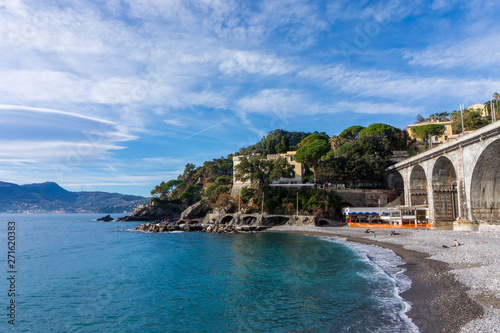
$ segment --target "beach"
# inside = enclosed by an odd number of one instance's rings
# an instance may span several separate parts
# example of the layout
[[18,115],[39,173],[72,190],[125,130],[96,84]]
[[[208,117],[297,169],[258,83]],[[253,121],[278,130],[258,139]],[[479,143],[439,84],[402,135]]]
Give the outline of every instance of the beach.
[[[377,229],[374,233],[365,233],[365,229],[345,227],[303,227],[285,226],[273,227],[267,231],[274,232],[284,232],[305,234],[315,236],[339,237],[351,241],[377,245],[391,250],[401,257],[404,262],[405,273],[412,281],[412,287],[400,295],[412,305],[408,315],[419,328],[420,332],[489,332],[500,332],[500,228],[484,225],[477,231],[468,232],[445,230],[412,229],[398,230],[399,235],[390,236],[391,229]],[[452,246],[456,239],[461,246]]]

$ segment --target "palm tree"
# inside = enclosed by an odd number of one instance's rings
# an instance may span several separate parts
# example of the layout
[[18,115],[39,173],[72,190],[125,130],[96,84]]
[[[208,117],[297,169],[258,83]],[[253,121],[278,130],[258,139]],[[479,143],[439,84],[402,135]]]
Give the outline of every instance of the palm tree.
[[341,140],[337,135],[333,135],[329,140],[329,142],[333,151],[336,153],[336,150],[342,145]]
[[496,120],[496,112],[498,112],[499,111],[498,106],[499,94],[495,92],[493,95],[493,96],[496,101],[496,105],[495,118]]

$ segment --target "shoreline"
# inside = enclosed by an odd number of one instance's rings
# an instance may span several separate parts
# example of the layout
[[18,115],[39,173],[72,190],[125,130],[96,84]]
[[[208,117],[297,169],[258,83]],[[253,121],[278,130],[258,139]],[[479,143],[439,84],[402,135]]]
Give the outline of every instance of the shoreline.
[[[381,238],[389,236],[390,230],[377,230],[377,236],[383,236],[373,240],[372,234],[366,235],[363,230],[350,228],[320,227],[273,227],[265,232],[280,232],[319,236],[344,238],[348,241],[376,245],[391,250],[405,262],[401,267],[407,270],[403,273],[410,278],[412,282],[410,289],[399,295],[411,304],[411,309],[406,314],[418,328],[420,332],[459,332],[466,325],[481,317],[485,314],[487,305],[478,303],[478,299],[474,300],[469,293],[470,287],[460,282],[453,272],[453,268],[449,263],[431,258],[432,254],[405,248],[404,244],[396,244]],[[390,240],[403,240],[404,236],[399,235]],[[482,331],[481,329],[477,332],[485,332],[489,330]]]

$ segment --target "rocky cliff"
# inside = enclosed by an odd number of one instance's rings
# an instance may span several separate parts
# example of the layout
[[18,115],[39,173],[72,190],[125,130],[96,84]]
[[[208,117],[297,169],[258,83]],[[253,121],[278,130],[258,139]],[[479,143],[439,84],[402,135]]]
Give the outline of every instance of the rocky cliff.
[[151,204],[153,205],[141,205],[136,209],[128,216],[117,219],[117,221],[156,221],[175,220],[179,219],[181,215],[180,212],[181,211],[180,207],[174,205],[167,207],[163,207],[159,205]]

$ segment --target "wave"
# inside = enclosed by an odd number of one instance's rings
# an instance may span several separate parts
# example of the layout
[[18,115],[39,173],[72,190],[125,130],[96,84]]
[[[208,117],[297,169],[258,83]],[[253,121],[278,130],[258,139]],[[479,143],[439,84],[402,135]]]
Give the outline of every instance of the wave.
[[[377,283],[380,287],[385,286],[382,289],[390,288],[391,297],[387,299],[387,289],[385,292],[374,290],[374,296],[380,300],[385,305],[383,310],[390,316],[398,316],[402,321],[398,321],[396,317],[392,324],[382,328],[380,332],[392,331],[407,332],[419,332],[418,328],[406,314],[411,308],[411,304],[400,296],[400,294],[410,289],[412,283],[410,278],[404,274],[406,270],[400,266],[406,263],[391,250],[374,245],[348,241],[344,238],[325,236],[320,236],[319,238],[329,241],[342,244],[354,250],[358,255],[358,259],[367,262],[374,268],[375,274],[372,272],[363,277]],[[393,309],[400,309],[395,311]]]

